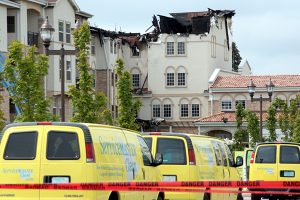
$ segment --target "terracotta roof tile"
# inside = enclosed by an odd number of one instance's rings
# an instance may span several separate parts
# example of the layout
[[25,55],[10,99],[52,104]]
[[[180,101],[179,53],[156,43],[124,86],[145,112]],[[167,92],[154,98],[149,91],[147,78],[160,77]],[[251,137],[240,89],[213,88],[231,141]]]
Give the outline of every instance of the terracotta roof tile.
[[[235,112],[225,112],[227,113],[222,112],[221,113],[217,113],[217,114],[201,118],[195,121],[196,122],[209,122],[207,123],[214,122],[224,122],[224,118],[228,119],[227,120],[227,122],[236,122],[236,116]],[[266,121],[268,115],[267,112],[263,112],[263,117],[262,115],[263,121]],[[260,113],[258,112],[256,112],[257,117],[259,118]]]
[[271,79],[273,83],[276,87],[300,87],[300,75],[275,75],[273,76],[221,76],[217,77],[217,78],[211,87],[212,88],[247,88],[248,85],[251,79],[252,79],[257,88],[261,87],[265,88],[271,77]]

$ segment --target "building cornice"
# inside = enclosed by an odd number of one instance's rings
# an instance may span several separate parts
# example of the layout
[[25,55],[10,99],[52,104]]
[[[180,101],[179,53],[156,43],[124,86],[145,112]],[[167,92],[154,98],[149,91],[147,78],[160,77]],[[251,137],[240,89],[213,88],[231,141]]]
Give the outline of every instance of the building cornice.
[[20,8],[20,4],[19,3],[11,2],[13,1],[4,0],[0,0],[0,5],[4,5],[15,8]]
[[43,0],[29,0],[27,1],[31,2],[45,6],[46,4],[47,6],[47,1]]
[[[230,93],[235,92],[248,93],[248,88],[210,88],[210,92],[213,93]],[[276,87],[275,85],[274,92],[298,92],[300,91],[300,87]],[[256,92],[266,92],[266,88],[256,88]]]

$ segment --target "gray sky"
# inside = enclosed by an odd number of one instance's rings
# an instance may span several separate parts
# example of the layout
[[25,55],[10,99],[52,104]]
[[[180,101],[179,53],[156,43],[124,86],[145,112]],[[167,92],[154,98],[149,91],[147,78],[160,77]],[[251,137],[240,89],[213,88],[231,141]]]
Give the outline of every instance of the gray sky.
[[75,0],[81,10],[95,15],[90,21],[92,26],[96,25],[101,28],[109,30],[121,30],[125,32],[137,32],[144,33],[146,29],[150,27],[152,23],[152,16],[157,14],[169,16],[168,13],[177,12],[205,11],[209,8],[214,9],[224,9],[235,10],[236,14],[233,18],[233,38],[237,45],[243,59],[247,59],[251,66],[254,75],[259,75],[296,74],[300,74],[300,25],[298,21],[300,18],[299,6],[300,8],[300,1],[294,0],[192,0],[105,0]]

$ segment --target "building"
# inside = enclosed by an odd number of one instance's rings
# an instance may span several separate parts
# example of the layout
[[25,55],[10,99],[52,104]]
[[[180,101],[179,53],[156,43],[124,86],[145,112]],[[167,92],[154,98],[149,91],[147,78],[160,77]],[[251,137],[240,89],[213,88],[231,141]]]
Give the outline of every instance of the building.
[[[261,95],[266,98],[269,96],[266,90],[266,84],[269,82],[270,78],[275,86],[272,99],[280,98],[289,102],[300,94],[300,75],[294,75],[250,76],[218,76],[210,78],[213,80],[210,84],[208,102],[209,114],[205,117],[197,119],[194,124],[198,127],[198,132],[199,134],[232,139],[233,135],[236,130],[236,120],[235,115],[236,105],[240,103],[247,109],[256,112],[259,116],[260,108],[260,103],[256,101],[252,102],[247,87],[251,79],[256,86],[255,98]],[[263,113],[263,128],[267,117],[267,110],[271,103],[268,101],[263,101],[262,111]],[[267,136],[269,132],[265,129],[263,129],[263,136]]]
[[[4,59],[0,63],[3,69],[4,60],[7,53],[7,48],[11,41],[18,40],[29,46],[35,45],[38,49],[38,53],[44,53],[44,48],[39,35],[41,25],[42,25],[46,16],[48,16],[50,24],[55,28],[54,38],[50,45],[50,49],[60,49],[63,43],[65,49],[74,49],[73,40],[71,32],[76,20],[82,22],[93,16],[92,15],[82,11],[80,9],[74,0],[22,0],[18,1],[4,0],[0,0],[0,13],[1,17],[0,30],[0,53]],[[49,56],[49,68],[47,77],[45,78],[44,85],[47,96],[51,101],[51,106],[53,114],[60,115],[60,110],[61,86],[60,79],[60,60],[59,56]],[[75,85],[76,77],[76,73],[75,56],[65,56],[66,92],[69,85]],[[13,115],[16,113],[14,107],[9,99],[7,91],[3,91],[4,101],[5,101],[2,105],[6,114],[5,116],[8,121],[13,120]],[[67,97],[66,106],[66,118],[69,119],[73,113],[69,100]]]

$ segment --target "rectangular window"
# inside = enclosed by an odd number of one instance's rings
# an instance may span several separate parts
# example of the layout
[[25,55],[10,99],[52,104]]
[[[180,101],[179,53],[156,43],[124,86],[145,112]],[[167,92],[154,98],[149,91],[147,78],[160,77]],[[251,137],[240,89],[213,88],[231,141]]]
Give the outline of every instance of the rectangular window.
[[63,21],[59,21],[59,29],[58,27],[59,33],[59,40],[60,42],[64,42],[64,22]]
[[132,85],[134,88],[138,88],[140,85],[140,74],[132,74]]
[[69,80],[70,82],[71,78],[71,61],[66,61],[66,80]]
[[212,36],[211,39],[211,57],[216,58],[216,36]]
[[57,101],[56,97],[53,97],[53,115],[56,115],[57,113]]
[[174,42],[167,42],[167,55],[174,55]]
[[181,111],[180,114],[181,112],[181,117],[188,117],[188,112],[189,108],[188,110],[188,104],[181,104],[180,107]]
[[174,86],[175,84],[175,78],[174,73],[167,73],[167,86]]
[[110,52],[112,55],[113,51],[113,40],[110,40]]
[[118,43],[114,42],[114,54],[116,54],[117,50],[117,44]]
[[15,16],[7,16],[7,32],[10,33],[15,33]]
[[186,165],[187,163],[186,152],[186,148],[184,143],[183,140],[176,139],[172,139],[160,138],[158,139],[157,140],[157,153],[161,153],[163,156],[163,165],[169,165],[167,164],[176,165]]
[[66,22],[66,43],[71,43],[71,24],[68,22]]
[[230,101],[223,101],[221,102],[222,110],[231,110],[232,108],[232,104],[231,106],[232,102]]
[[183,42],[178,42],[178,50],[177,48],[178,52],[178,55],[184,55],[185,53],[185,43]]
[[153,117],[160,117],[160,105],[156,104],[157,105],[153,105]]
[[138,47],[136,46],[134,46],[131,48],[132,52],[132,56],[135,57],[139,57],[140,55],[140,51]]
[[258,149],[256,155],[255,163],[276,163],[276,146],[260,146],[262,147],[258,147]]
[[37,132],[17,132],[19,133],[14,133],[10,134],[10,135],[7,142],[4,153],[4,159],[7,160],[34,160],[36,156],[37,140],[38,136]]
[[94,55],[95,55],[95,36],[91,36],[91,54]]
[[50,160],[77,160],[80,158],[80,154],[78,138],[77,134],[73,132],[49,131],[47,141],[47,159]]
[[185,73],[178,73],[178,86],[185,86],[186,84],[186,82]]
[[192,117],[199,117],[200,113],[200,105],[198,104],[192,104]]
[[297,146],[280,146],[280,163],[289,164],[299,164],[300,162],[299,147]]
[[245,107],[245,100],[236,100],[235,103],[236,108],[238,104],[241,104],[244,109]]
[[171,108],[171,104],[164,104],[164,118],[171,118],[172,117]]

